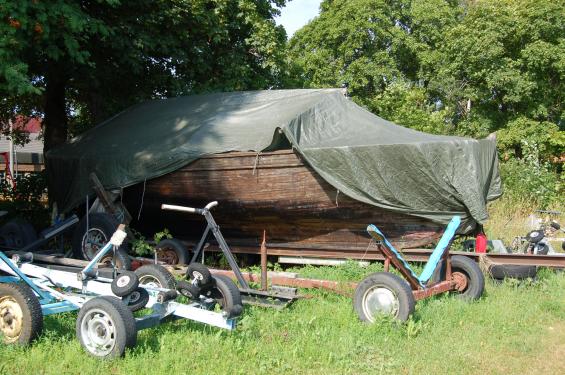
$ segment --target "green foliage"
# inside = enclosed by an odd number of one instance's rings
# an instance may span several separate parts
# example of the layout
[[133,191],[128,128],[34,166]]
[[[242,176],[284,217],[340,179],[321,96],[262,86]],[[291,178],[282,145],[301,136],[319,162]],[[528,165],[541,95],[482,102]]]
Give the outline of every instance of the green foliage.
[[49,224],[49,213],[45,203],[47,190],[44,171],[40,173],[20,174],[15,178],[15,187],[13,188],[11,184],[4,179],[0,179],[0,197],[1,195],[0,210],[7,210],[9,214],[2,219],[8,219],[18,216],[27,220],[39,228],[44,227]]
[[[129,1],[107,0],[80,2],[66,0],[17,2],[0,0],[0,98],[0,123],[5,123],[17,114],[45,114],[46,145],[65,141],[67,123],[73,136],[131,105],[147,99],[185,95],[198,92],[261,89],[280,86],[286,36],[284,29],[276,25],[273,18],[279,11],[274,7],[284,5],[285,0],[168,0],[164,1],[142,0]],[[47,130],[61,129],[53,134]]]
[[527,160],[519,160],[513,159],[501,164],[501,176],[504,182],[505,193],[510,201],[519,204],[519,202],[528,202],[529,206],[537,207],[543,209],[547,208],[562,201],[564,184],[556,173],[551,171],[548,163],[541,164]]
[[450,1],[440,0],[327,0],[322,2],[320,15],[296,33],[289,43],[290,69],[297,78],[289,84],[299,87],[338,87],[346,81],[353,100],[386,119],[411,128],[431,133],[483,137],[497,130],[500,150],[504,160],[513,159],[520,160],[507,166],[505,171],[518,174],[512,177],[507,173],[507,193],[522,195],[529,189],[542,199],[552,200],[562,192],[559,182],[565,154],[565,116],[563,94],[565,87],[565,2],[545,0]]
[[[133,233],[134,237],[130,242],[132,249],[135,254],[140,256],[147,255],[152,255],[155,250],[155,246],[149,243],[145,237],[139,232],[130,227],[130,231]],[[155,244],[158,244],[161,240],[165,239],[169,239],[173,238],[169,230],[166,228],[161,231],[154,234],[153,239]]]

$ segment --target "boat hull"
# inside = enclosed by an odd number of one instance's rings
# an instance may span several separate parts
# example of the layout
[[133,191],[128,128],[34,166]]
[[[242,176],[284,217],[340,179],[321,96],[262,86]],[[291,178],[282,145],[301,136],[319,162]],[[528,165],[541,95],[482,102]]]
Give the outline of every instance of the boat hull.
[[172,173],[126,189],[123,198],[132,216],[140,219],[132,224],[148,234],[167,228],[178,238],[194,241],[205,227],[205,222],[202,216],[161,210],[161,203],[200,207],[215,199],[220,204],[211,211],[234,252],[258,253],[264,231],[270,254],[323,257],[354,258],[366,257],[370,260],[375,250],[366,231],[367,224],[376,224],[399,249],[421,247],[437,240],[443,228],[438,224],[425,219],[393,212],[354,200],[339,192],[324,180],[295,153],[290,150],[265,153],[234,152],[204,157]]

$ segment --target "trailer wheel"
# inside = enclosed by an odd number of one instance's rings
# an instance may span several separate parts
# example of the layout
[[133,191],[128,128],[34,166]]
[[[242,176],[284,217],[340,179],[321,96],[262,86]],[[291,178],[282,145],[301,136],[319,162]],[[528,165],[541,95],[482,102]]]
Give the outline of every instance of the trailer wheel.
[[111,282],[111,289],[114,295],[121,297],[125,296],[133,292],[138,288],[139,284],[139,280],[138,276],[135,272],[131,271],[123,271]]
[[196,279],[201,286],[209,285],[213,280],[213,278],[208,268],[204,265],[200,263],[192,263],[188,266],[187,273],[187,277],[191,279]]
[[137,338],[137,332],[135,320],[132,313],[121,300],[115,297],[105,296],[94,298],[85,303],[80,310],[77,318],[76,327],[76,334],[82,346],[86,349],[88,353],[96,357],[104,359],[119,357],[123,355],[126,349],[135,346]]
[[455,255],[451,257],[452,280],[456,282],[456,291],[463,300],[475,300],[480,298],[483,293],[485,284],[484,275],[475,261],[467,257]]
[[2,283],[0,286],[0,331],[2,338],[3,344],[13,344],[26,345],[38,337],[42,330],[43,326],[43,316],[40,303],[38,299],[30,287],[24,284],[10,283]]
[[359,283],[355,290],[354,299],[354,308],[359,316],[360,320],[371,323],[375,322],[375,318],[380,314],[389,315],[401,321],[406,321],[414,311],[415,305],[415,301],[411,289],[405,280],[391,273],[385,272],[378,272],[368,276]]
[[30,223],[22,219],[15,219],[8,222],[1,227],[0,228],[0,244],[3,246],[14,249],[20,249],[32,243],[37,240],[37,233]]
[[168,289],[175,289],[176,283],[173,275],[166,269],[162,265],[150,264],[142,266],[135,270],[135,272],[138,276],[139,280],[139,284],[145,286],[149,286]]
[[204,293],[205,296],[216,300],[216,302],[227,315],[228,318],[232,318],[241,315],[243,309],[241,295],[235,283],[228,277],[224,275],[214,275],[213,278],[214,282],[214,286]]
[[108,253],[100,259],[99,264],[102,264],[108,267],[112,267],[112,264],[114,264],[116,268],[123,270],[131,270],[132,266],[131,265],[131,259],[127,253],[127,252],[123,247],[119,247],[116,251]]
[[[83,217],[78,224],[73,234],[72,245],[74,255],[79,259],[91,260],[100,249],[109,241],[119,224],[113,216],[106,213],[93,213],[88,215],[88,233],[87,230],[87,218]],[[127,247],[123,244],[119,247],[127,253]]]
[[122,301],[129,297],[129,301],[127,305],[129,309],[133,312],[139,311],[145,307],[149,301],[150,297],[148,291],[142,288],[138,288],[126,296],[122,297]]
[[185,265],[190,263],[190,255],[187,249],[182,242],[176,239],[172,238],[173,239],[165,239],[159,242],[155,248],[157,260],[169,265],[174,265],[181,264]]
[[201,293],[201,289],[196,286],[185,280],[181,280],[177,282],[177,291],[182,295],[192,300],[198,300],[199,297]]

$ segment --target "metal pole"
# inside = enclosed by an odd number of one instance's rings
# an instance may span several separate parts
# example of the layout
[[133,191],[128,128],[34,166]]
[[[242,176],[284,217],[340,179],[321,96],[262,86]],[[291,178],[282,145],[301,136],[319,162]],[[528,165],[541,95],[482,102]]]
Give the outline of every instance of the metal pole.
[[263,236],[263,240],[261,246],[261,290],[266,291],[267,289],[267,257],[266,236],[266,232],[264,229]]

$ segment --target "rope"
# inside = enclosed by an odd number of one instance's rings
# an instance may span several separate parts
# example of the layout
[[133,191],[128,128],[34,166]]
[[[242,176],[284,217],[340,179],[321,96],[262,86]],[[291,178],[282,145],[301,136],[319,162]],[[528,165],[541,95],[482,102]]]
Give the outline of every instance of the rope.
[[144,201],[144,197],[146,186],[146,178],[144,181],[142,194],[140,208],[138,212],[138,216],[137,218],[138,222],[140,220],[140,216],[141,214]]
[[362,255],[361,261],[363,261],[365,259],[365,255],[366,256],[369,249],[374,243],[376,246],[376,241],[372,238],[371,238],[365,251],[363,257]]
[[256,155],[256,157],[253,169],[252,175],[255,175],[256,169],[258,164],[259,158],[259,156],[261,152],[258,152]]
[[335,202],[336,203],[336,207],[339,207],[338,200],[338,198],[340,191],[338,188],[337,190]]

